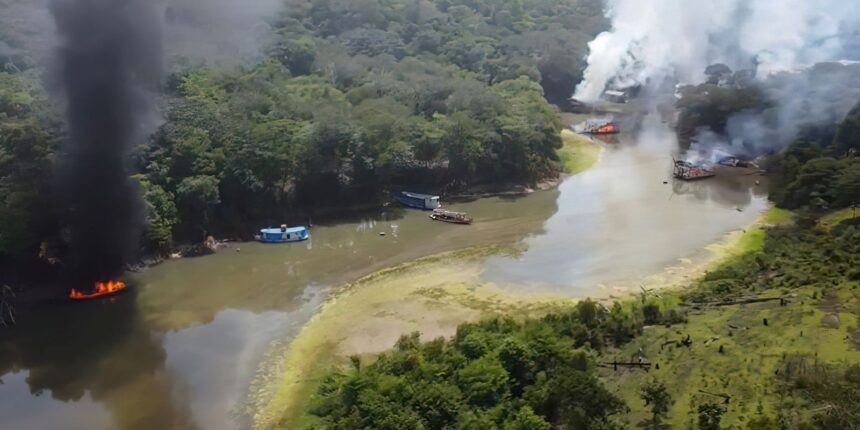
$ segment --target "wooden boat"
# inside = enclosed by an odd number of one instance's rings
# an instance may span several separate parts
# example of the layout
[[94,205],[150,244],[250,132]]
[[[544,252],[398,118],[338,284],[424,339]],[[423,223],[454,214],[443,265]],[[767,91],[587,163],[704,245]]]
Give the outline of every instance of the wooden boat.
[[438,221],[467,225],[472,223],[473,219],[465,214],[465,213],[449,211],[441,209],[435,209],[430,216],[431,219]]
[[309,232],[307,228],[308,227],[300,226],[288,228],[285,224],[277,228],[267,228],[261,229],[259,234],[255,235],[255,239],[264,243],[286,243],[303,241],[309,239]]
[[409,207],[425,210],[430,210],[440,208],[439,196],[424,194],[413,193],[403,191],[405,192],[396,193],[395,198],[403,205]]

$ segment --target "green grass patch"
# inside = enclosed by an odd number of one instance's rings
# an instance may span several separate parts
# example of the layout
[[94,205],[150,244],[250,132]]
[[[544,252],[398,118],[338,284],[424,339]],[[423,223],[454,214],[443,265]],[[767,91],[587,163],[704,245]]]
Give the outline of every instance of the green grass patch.
[[765,224],[781,224],[791,222],[794,218],[794,212],[784,209],[776,208],[774,207],[765,212],[762,217],[761,222]]
[[753,253],[761,252],[764,247],[766,236],[766,226],[784,225],[793,221],[794,217],[794,213],[787,210],[776,208],[771,208],[763,214],[754,225],[743,230],[737,240],[732,243],[723,250],[726,258],[725,262],[734,257],[741,257]]
[[818,223],[819,227],[829,231],[829,230],[845,221],[853,219],[860,216],[860,212],[852,208],[848,208],[833,212],[820,218]]
[[[794,291],[798,297],[786,307],[774,302],[723,307],[689,314],[688,323],[669,327],[656,326],[646,329],[642,335],[623,348],[607,352],[606,356],[622,359],[638,356],[640,349],[650,362],[658,364],[659,368],[646,372],[639,370],[604,371],[610,390],[623,399],[632,410],[623,419],[632,426],[648,417],[647,409],[639,396],[639,388],[653,377],[666,386],[675,401],[670,411],[670,428],[686,428],[697,419],[697,405],[707,402],[723,403],[723,399],[712,394],[724,394],[732,397],[722,423],[745,429],[746,423],[762,414],[773,417],[790,402],[797,403],[802,411],[812,409],[803,398],[780,390],[782,380],[777,372],[784,365],[786,357],[804,357],[808,362],[842,365],[860,361],[860,353],[844,340],[851,335],[857,323],[857,315],[850,312],[839,312],[840,328],[827,328],[821,324],[822,318],[830,312],[820,308],[816,288],[810,287]],[[688,335],[694,341],[690,347],[674,344]],[[780,296],[784,291],[762,291],[760,296]],[[857,296],[853,296],[842,304],[856,306]],[[763,322],[766,317],[769,321],[766,327]]]
[[564,172],[573,175],[589,169],[598,161],[601,150],[600,146],[595,143],[591,140],[585,137],[564,129],[561,134],[563,142],[563,147],[557,151],[562,164]]

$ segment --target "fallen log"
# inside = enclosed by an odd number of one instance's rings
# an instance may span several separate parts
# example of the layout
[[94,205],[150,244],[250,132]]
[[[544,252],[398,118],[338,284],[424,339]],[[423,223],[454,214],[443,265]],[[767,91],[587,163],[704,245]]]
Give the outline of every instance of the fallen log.
[[696,308],[699,307],[716,307],[737,305],[775,301],[787,301],[786,297],[771,297],[767,298],[753,298],[734,300],[728,300],[720,302],[695,302],[686,304],[684,305]]
[[647,371],[653,365],[648,362],[604,362],[599,364],[600,367],[608,368],[611,367],[617,371],[619,366],[624,367],[630,367],[641,368]]
[[714,393],[703,390],[700,389],[699,392],[705,394],[713,396],[722,398],[724,399],[726,404],[730,403],[731,397],[730,395],[719,393]]

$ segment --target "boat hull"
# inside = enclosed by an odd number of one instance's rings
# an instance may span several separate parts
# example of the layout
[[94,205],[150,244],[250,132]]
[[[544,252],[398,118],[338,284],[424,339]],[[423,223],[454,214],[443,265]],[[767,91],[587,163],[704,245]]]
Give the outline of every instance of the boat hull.
[[467,225],[472,224],[472,219],[467,219],[463,220],[459,219],[455,219],[434,215],[429,215],[432,220],[450,223],[454,224]]
[[262,243],[279,244],[284,243],[301,242],[309,239],[309,235],[308,237],[293,239],[267,239],[260,237],[255,240]]
[[281,229],[275,228],[261,229],[259,233],[254,237],[258,242],[265,243],[276,244],[298,242],[304,241],[310,239],[309,230],[305,227],[294,227],[292,228],[285,228]]

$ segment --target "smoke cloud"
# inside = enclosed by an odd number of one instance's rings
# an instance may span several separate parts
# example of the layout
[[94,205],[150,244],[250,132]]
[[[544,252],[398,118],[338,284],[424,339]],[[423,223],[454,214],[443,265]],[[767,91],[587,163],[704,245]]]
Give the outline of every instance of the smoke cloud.
[[[278,0],[150,0],[151,7],[156,9],[161,24],[166,67],[181,67],[190,65],[227,66],[250,64],[260,59],[265,47],[276,36],[269,23],[284,9],[284,1]],[[51,14],[49,4],[52,0],[0,0],[0,65],[12,72],[46,64],[57,42],[55,24]]]
[[15,73],[45,62],[45,57],[52,43],[51,36],[54,32],[52,20],[47,5],[47,0],[0,0],[0,65],[3,70]]
[[135,248],[144,220],[140,193],[129,177],[126,167],[127,153],[140,133],[141,122],[154,112],[154,94],[160,86],[161,72],[160,21],[157,8],[148,0],[53,0],[51,8],[60,41],[57,57],[58,74],[67,106],[68,137],[64,144],[58,169],[58,191],[68,229],[74,282],[88,283],[112,277],[121,273]]
[[228,66],[252,63],[260,59],[264,47],[274,39],[275,35],[268,21],[275,19],[283,8],[283,0],[162,0],[162,6],[165,23],[165,41],[168,60],[171,65],[223,65]]
[[735,69],[755,68],[760,78],[772,72],[839,58],[848,55],[846,48],[856,49],[856,26],[860,20],[860,2],[847,2],[843,0],[703,0],[699,1],[677,0],[608,0],[606,15],[612,22],[612,29],[601,34],[589,44],[588,66],[574,95],[577,99],[587,102],[597,101],[607,87],[624,88],[640,84],[659,83],[668,78],[690,83],[701,82],[704,69],[711,63],[724,63]]

